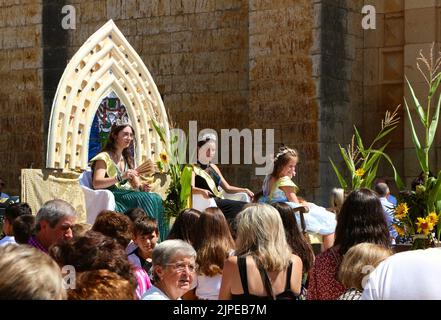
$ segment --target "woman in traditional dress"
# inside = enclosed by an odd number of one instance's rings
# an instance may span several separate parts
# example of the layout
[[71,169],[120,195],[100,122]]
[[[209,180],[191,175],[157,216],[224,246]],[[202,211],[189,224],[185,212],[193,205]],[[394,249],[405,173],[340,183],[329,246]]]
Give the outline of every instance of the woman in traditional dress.
[[151,217],[157,220],[160,235],[160,239],[166,239],[168,231],[168,224],[164,216],[164,211],[161,198],[157,193],[150,192],[150,186],[145,183],[141,183],[138,172],[134,168],[134,160],[130,151],[133,147],[134,135],[134,130],[130,124],[117,121],[112,127],[106,144],[102,151],[91,160],[91,165],[93,172],[93,187],[96,189],[108,189],[115,195],[116,211],[120,212],[124,212],[131,208],[141,208]]

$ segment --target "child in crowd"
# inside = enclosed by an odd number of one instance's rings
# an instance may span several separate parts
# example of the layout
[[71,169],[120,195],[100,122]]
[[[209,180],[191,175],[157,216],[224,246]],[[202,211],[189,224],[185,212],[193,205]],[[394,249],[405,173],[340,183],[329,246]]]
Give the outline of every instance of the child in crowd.
[[25,214],[18,217],[14,220],[13,227],[13,232],[15,240],[17,244],[28,244],[29,239],[30,239],[33,234],[35,227],[35,216],[31,214]]
[[360,299],[367,281],[370,272],[371,272],[384,260],[392,254],[391,250],[383,246],[371,243],[360,243],[350,248],[344,256],[339,270],[338,277],[340,281],[348,290],[337,299],[340,300],[358,300]]
[[12,204],[7,207],[5,211],[4,218],[3,227],[3,231],[5,235],[0,241],[0,247],[10,243],[17,244],[14,238],[13,225],[15,219],[22,215],[28,214],[32,214],[31,209],[27,203],[19,203],[17,204]]
[[[285,147],[281,147],[276,155],[274,161],[273,172],[266,176],[263,185],[263,197],[258,201],[267,203],[284,202],[295,208],[301,206],[305,206],[309,208],[309,212],[305,215],[306,231],[319,234],[323,236],[323,245],[324,249],[330,248],[333,244],[336,225],[336,221],[335,214],[328,211],[324,208],[300,199],[297,195],[299,189],[291,179],[297,174],[295,170],[298,160],[298,154],[296,150]],[[296,212],[296,220],[300,226],[300,217]]]
[[144,216],[139,218],[134,221],[133,234],[133,243],[136,244],[136,248],[132,252],[128,254],[128,258],[131,263],[135,266],[141,268],[145,270],[149,276],[150,280],[153,280],[152,259],[152,252],[156,245],[159,237],[159,233],[157,223],[155,219],[144,215]]

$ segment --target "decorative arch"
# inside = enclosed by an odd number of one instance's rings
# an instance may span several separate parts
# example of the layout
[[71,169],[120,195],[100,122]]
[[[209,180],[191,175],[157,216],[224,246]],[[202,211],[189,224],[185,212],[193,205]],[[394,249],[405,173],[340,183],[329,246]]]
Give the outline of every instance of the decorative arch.
[[167,144],[169,140],[169,128],[167,115],[159,92],[148,70],[139,56],[120,31],[111,19],[91,36],[76,53],[68,64],[59,83],[52,106],[49,128],[46,166],[50,168],[65,169],[86,169],[88,165],[88,151],[90,131],[94,117],[102,99],[113,91],[126,107],[129,118],[135,131],[135,161],[137,165],[149,159],[158,160],[160,152],[168,147],[163,145],[152,124],[154,120],[165,129]]

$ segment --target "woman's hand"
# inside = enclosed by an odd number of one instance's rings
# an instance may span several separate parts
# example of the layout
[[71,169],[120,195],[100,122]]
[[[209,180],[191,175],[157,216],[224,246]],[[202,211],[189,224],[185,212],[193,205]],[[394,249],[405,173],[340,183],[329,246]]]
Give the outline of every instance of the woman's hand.
[[246,188],[244,188],[243,192],[245,192],[252,200],[254,197],[254,193],[250,190]]
[[200,193],[204,198],[208,199],[214,196],[212,192],[208,190],[201,190]]
[[125,180],[134,180],[132,179],[139,176],[139,174],[136,170],[130,169],[127,170],[127,171],[123,173],[122,178]]

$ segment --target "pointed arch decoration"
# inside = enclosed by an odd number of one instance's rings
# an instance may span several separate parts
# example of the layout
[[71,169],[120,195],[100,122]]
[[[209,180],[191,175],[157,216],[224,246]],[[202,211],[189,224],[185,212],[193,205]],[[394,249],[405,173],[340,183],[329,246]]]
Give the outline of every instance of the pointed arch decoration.
[[135,163],[138,165],[148,159],[158,160],[160,152],[168,147],[163,145],[152,124],[154,120],[165,129],[167,143],[169,139],[169,128],[167,116],[162,99],[150,73],[139,56],[120,31],[111,19],[91,36],[75,54],[68,64],[59,83],[52,106],[49,128],[46,167],[50,168],[79,170],[88,168],[88,151],[90,131],[94,117],[102,99],[112,92],[116,94],[126,108],[130,120],[135,131]]

